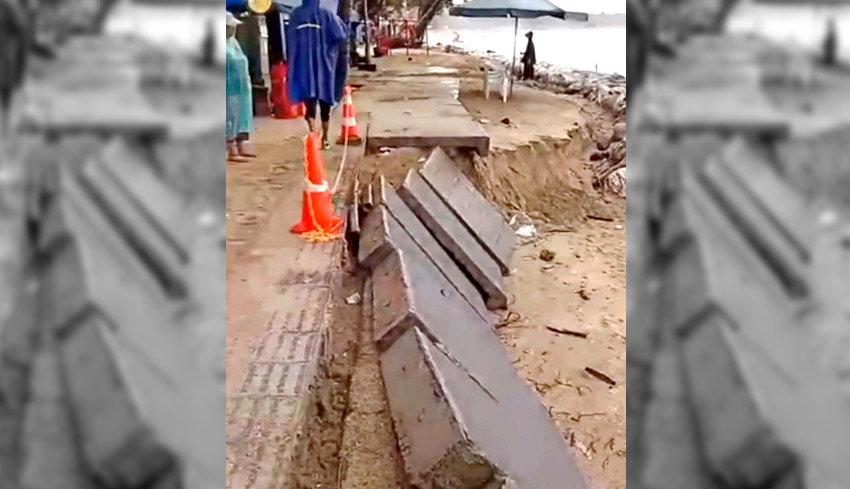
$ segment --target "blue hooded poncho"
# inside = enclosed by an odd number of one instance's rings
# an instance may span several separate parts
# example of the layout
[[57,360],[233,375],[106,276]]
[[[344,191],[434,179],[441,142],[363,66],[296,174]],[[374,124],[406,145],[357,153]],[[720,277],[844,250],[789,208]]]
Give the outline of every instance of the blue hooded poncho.
[[342,20],[330,11],[320,8],[318,0],[303,0],[302,5],[294,10],[286,32],[287,40],[289,75],[288,82],[289,96],[292,102],[303,102],[313,99],[317,99],[334,106],[341,98],[337,73],[339,50],[347,38],[346,28]]

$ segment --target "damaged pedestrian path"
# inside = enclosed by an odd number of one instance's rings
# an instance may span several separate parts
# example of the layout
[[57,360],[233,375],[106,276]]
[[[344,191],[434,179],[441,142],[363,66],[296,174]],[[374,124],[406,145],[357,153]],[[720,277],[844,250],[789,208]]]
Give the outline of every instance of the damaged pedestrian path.
[[[629,214],[630,340],[628,346],[629,488],[800,488],[849,487],[850,475],[844,454],[850,449],[846,434],[850,429],[850,406],[847,402],[850,356],[848,248],[850,232],[847,193],[848,103],[845,96],[850,80],[843,71],[826,69],[786,48],[746,37],[695,36],[663,68],[661,78],[647,80],[648,129],[633,160]],[[731,92],[748,101],[716,104]]]
[[[608,216],[589,203],[596,194],[584,162],[596,148],[592,130],[578,122],[590,109],[568,98],[520,87],[518,98],[539,108],[558,104],[567,113],[547,113],[546,124],[527,124],[535,118],[510,105],[512,124],[499,128],[494,141],[482,120],[505,109],[500,101],[483,98],[478,62],[462,56],[421,55],[380,59],[378,73],[355,73],[351,81],[364,145],[346,149],[336,144],[323,154],[329,179],[335,179],[344,152],[347,158],[335,207],[346,219],[345,239],[325,244],[309,244],[288,231],[301,217],[305,123],[260,118],[253,140],[259,157],[246,163],[228,163],[227,182],[227,487],[233,489],[406,487],[499,488],[623,487],[608,481],[625,480],[624,372],[614,348],[625,350],[625,324],[612,319],[606,327],[604,315],[625,305],[601,284],[625,282],[625,271],[612,271],[625,253],[624,218]],[[515,216],[545,208],[528,206],[545,187],[547,198],[564,200],[552,214],[551,234],[541,221],[532,242],[517,240]],[[532,168],[538,163],[536,175],[509,188],[508,168]],[[591,336],[565,338],[545,328],[583,330]],[[559,256],[540,266],[538,246],[552,248]],[[334,140],[341,124],[335,113],[330,136]],[[598,372],[614,386],[585,372]],[[593,111],[593,123],[607,120]],[[583,310],[589,324],[578,324]]]
[[[219,354],[224,343],[222,262],[224,258],[221,212],[222,188],[215,142],[220,141],[221,92],[225,77],[213,70],[196,69],[185,59],[179,59],[191,74],[191,87],[167,79],[155,62],[172,56],[141,44],[100,37],[74,37],[62,43],[51,60],[35,64],[14,107],[12,137],[2,142],[6,158],[0,164],[0,283],[4,284],[0,312],[0,487],[91,489],[95,487],[216,487],[224,475],[219,427],[223,414],[224,365]],[[180,108],[162,101],[169,98],[183,100]]]

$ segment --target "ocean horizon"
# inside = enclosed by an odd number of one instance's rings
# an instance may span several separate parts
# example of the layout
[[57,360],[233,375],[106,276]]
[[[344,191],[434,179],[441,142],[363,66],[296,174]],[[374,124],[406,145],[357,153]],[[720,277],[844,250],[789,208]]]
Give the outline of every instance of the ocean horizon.
[[[590,22],[565,21],[552,18],[520,19],[516,42],[516,55],[519,60],[527,42],[525,34],[530,31],[534,32],[534,41],[538,62],[544,62],[559,68],[614,74],[626,76],[626,34],[625,15],[615,15],[591,16]],[[508,58],[512,57],[514,37],[514,19],[471,18],[451,17],[447,13],[435,18],[428,32],[430,46],[451,45],[473,52],[497,54]]]
[[788,5],[744,3],[733,11],[726,28],[730,33],[755,35],[793,49],[812,53],[819,52],[826,34],[826,27],[829,19],[834,19],[838,33],[839,49],[840,57],[844,60],[850,62],[850,6],[819,6],[794,4]]

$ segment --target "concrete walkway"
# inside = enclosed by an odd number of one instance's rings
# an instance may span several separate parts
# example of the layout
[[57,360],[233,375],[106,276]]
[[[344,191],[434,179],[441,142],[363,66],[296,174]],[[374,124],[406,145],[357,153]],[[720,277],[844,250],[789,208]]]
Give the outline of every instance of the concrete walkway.
[[[258,120],[254,142],[259,157],[248,163],[228,163],[227,196],[227,421],[226,425],[227,489],[271,489],[283,486],[295,440],[293,436],[304,413],[309,386],[314,377],[325,329],[332,279],[339,266],[344,243],[309,244],[288,231],[300,219],[302,208],[303,170],[301,164],[306,127],[303,120],[282,121]],[[324,153],[328,178],[333,181],[342,151],[340,146]],[[356,148],[349,148],[348,161],[352,165],[361,156]],[[332,125],[332,136],[338,135],[338,122]]]
[[368,129],[368,150],[372,152],[384,147],[394,148],[409,147],[432,148],[438,146],[446,148],[471,148],[486,156],[489,150],[490,137],[477,121],[473,119],[458,98],[460,83],[459,70],[435,66],[427,67],[417,63],[402,62],[400,55],[377,59],[379,71],[373,74],[363,74],[364,86],[356,92],[358,108],[370,113],[372,117]]

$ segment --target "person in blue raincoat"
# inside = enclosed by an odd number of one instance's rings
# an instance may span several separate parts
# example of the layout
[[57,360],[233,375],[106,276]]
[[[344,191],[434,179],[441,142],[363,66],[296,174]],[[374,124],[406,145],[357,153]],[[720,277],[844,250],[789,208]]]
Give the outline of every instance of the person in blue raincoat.
[[286,33],[289,62],[288,90],[290,98],[294,103],[303,102],[306,107],[306,118],[311,132],[317,132],[316,121],[317,109],[321,110],[322,132],[323,147],[328,148],[327,141],[331,108],[341,100],[344,80],[340,81],[338,62],[340,51],[347,39],[347,30],[343,21],[335,14],[319,6],[319,0],[303,0],[302,5],[294,10]]
[[231,13],[227,11],[226,80],[226,124],[227,156],[228,160],[239,161],[256,156],[249,147],[249,138],[254,129],[253,118],[252,85],[250,77],[248,60],[241,47],[235,37],[237,26],[242,23]]

